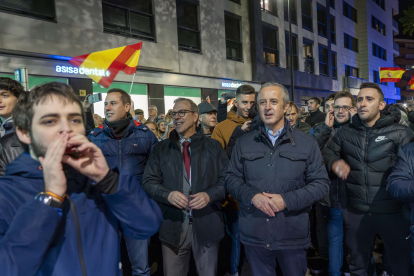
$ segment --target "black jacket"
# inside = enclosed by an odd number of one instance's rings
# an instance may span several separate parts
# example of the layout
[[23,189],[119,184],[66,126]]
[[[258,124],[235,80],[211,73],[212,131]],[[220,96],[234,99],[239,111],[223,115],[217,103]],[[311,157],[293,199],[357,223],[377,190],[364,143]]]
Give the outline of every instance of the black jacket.
[[310,134],[308,133],[310,132],[312,127],[307,123],[305,122],[301,122],[298,118],[295,124],[294,128],[299,130],[306,134]]
[[[347,201],[346,194],[346,182],[343,180],[337,177],[335,173],[331,172],[329,173],[330,183],[329,196],[325,201],[320,203],[328,205],[333,208],[337,208],[342,209],[346,208]],[[323,150],[329,141],[333,139],[336,133],[339,128],[340,127],[336,124],[331,128],[324,122],[314,126],[314,132],[310,135],[315,138],[321,151]],[[343,125],[343,126],[348,124],[349,122]]]
[[[320,151],[314,139],[310,136],[290,127],[287,119],[283,130],[274,147],[269,139],[263,124],[238,139],[231,158],[226,178],[226,187],[229,193],[239,201],[240,212],[239,225],[241,240],[244,244],[259,246],[274,250],[284,249],[305,248],[310,247],[309,221],[308,210],[310,206],[322,199],[328,194],[329,179],[323,163]],[[250,201],[255,195],[264,192],[282,195],[287,207],[284,211],[276,213],[276,217],[270,217],[255,207]]]
[[15,132],[14,132],[7,134],[0,138],[0,176],[4,176],[6,172],[6,167],[23,152],[23,148],[20,145],[19,141]]
[[397,153],[400,147],[410,142],[414,137],[413,132],[406,126],[397,123],[400,117],[393,115],[383,114],[371,128],[365,127],[358,115],[354,115],[350,124],[342,127],[338,130],[334,138],[326,147],[323,151],[323,155],[328,171],[331,171],[333,163],[341,158],[350,166],[351,170],[346,180],[347,196],[347,208],[351,210],[363,212],[369,212],[383,214],[397,212],[401,210],[402,204],[393,199],[390,194],[386,192],[387,179],[397,159]]
[[218,104],[217,121],[219,123],[227,119],[227,102],[223,104],[219,99]]
[[[204,245],[213,243],[218,243],[224,236],[224,227],[220,201],[225,198],[225,189],[224,185],[225,177],[228,165],[228,159],[221,145],[218,141],[204,136],[201,130],[191,137],[191,143],[190,147],[191,157],[191,194],[206,192],[210,198],[210,204],[200,210],[193,210],[193,226],[197,234],[197,238],[200,244]],[[174,247],[179,248],[181,230],[180,230],[183,219],[183,215],[182,210],[175,207],[169,203],[167,199],[170,192],[175,191],[183,192],[183,160],[178,133],[174,130],[170,133],[170,138],[162,141],[156,144],[150,156],[145,169],[143,181],[143,185],[145,190],[151,198],[158,202],[163,213],[164,221],[159,232],[159,237],[162,242]]]
[[320,123],[325,121],[326,113],[322,112],[318,109],[317,111],[311,112],[310,111],[310,115],[306,118],[305,122],[311,126],[312,128],[315,124]]

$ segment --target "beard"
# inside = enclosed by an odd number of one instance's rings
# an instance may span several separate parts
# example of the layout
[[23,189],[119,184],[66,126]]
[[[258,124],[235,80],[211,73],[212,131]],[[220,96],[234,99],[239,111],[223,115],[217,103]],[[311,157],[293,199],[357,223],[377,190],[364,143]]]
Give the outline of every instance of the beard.
[[38,157],[45,157],[47,150],[47,146],[36,140],[36,139],[33,134],[33,133],[30,132],[30,137],[32,137],[30,147],[34,154]]

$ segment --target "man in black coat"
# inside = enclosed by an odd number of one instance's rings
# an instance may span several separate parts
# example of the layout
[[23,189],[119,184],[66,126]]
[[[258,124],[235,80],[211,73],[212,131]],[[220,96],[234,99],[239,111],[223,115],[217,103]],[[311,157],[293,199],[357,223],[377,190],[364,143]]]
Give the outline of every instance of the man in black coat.
[[233,151],[226,178],[226,188],[231,195],[239,201],[240,212],[239,227],[247,258],[252,271],[252,275],[275,275],[277,261],[284,275],[305,275],[307,268],[306,251],[310,245],[309,222],[309,207],[316,202],[324,198],[328,193],[329,178],[322,162],[322,157],[316,141],[310,136],[292,128],[284,115],[289,106],[289,95],[285,87],[277,83],[265,83],[260,90],[258,99],[260,115],[263,123],[239,138]]
[[192,251],[194,256],[197,271],[200,276],[216,275],[218,256],[218,244],[224,236],[224,227],[220,201],[225,198],[224,182],[228,164],[228,158],[219,142],[203,135],[202,130],[197,133],[195,131],[199,115],[198,107],[192,100],[180,98],[175,101],[172,115],[175,128],[170,134],[169,138],[157,144],[150,156],[145,169],[143,182],[145,190],[151,198],[158,202],[164,215],[164,221],[160,229],[159,235],[162,245],[164,272],[165,276],[187,275]]
[[315,124],[319,123],[324,122],[326,115],[325,113],[320,111],[319,108],[321,104],[321,103],[320,99],[316,97],[313,97],[309,99],[308,104],[309,115],[306,119],[305,122],[311,126],[312,128]]
[[323,151],[324,160],[328,170],[346,181],[347,205],[347,211],[344,215],[345,233],[345,241],[349,250],[350,257],[349,264],[352,275],[367,275],[367,270],[374,246],[376,234],[382,238],[392,270],[393,275],[410,275],[409,263],[410,242],[405,239],[409,234],[409,222],[402,217],[401,209],[403,204],[393,199],[386,190],[387,180],[392,168],[396,164],[398,150],[404,145],[411,142],[414,136],[411,130],[406,126],[398,124],[400,117],[390,114],[380,114],[385,105],[383,92],[376,83],[363,83],[360,87],[360,91],[357,97],[357,115],[353,116],[351,124],[341,127]]

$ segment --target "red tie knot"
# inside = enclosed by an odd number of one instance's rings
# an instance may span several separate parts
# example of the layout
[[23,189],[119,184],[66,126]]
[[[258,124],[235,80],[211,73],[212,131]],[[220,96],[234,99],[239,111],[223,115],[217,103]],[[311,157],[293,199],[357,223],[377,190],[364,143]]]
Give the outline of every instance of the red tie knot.
[[190,146],[190,142],[186,141],[184,143],[183,141],[183,146],[184,148],[188,148]]

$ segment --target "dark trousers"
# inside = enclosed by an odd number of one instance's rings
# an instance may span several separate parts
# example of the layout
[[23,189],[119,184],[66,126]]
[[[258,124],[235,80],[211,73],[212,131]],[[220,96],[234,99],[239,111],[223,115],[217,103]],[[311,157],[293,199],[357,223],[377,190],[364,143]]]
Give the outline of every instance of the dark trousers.
[[376,234],[382,238],[392,270],[393,275],[406,276],[410,276],[410,240],[405,238],[410,234],[409,227],[409,223],[403,216],[401,212],[388,214],[356,213],[349,211],[343,213],[345,229],[345,243],[348,248],[350,256],[349,264],[350,270],[352,276],[367,276],[368,267],[374,247]]
[[245,251],[247,259],[251,269],[252,276],[276,276],[276,264],[278,264],[284,276],[289,276],[293,275],[298,276],[305,275],[307,271],[307,261],[306,257],[307,251],[306,249],[278,250],[270,250],[263,247],[255,246],[251,246],[245,245]]

